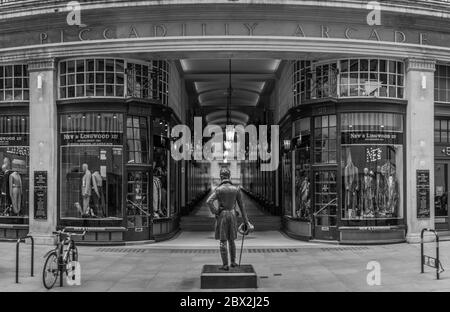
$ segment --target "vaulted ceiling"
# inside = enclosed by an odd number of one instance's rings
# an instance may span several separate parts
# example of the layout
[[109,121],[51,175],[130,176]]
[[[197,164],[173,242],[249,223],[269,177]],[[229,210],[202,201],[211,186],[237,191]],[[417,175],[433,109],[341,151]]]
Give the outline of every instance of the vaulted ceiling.
[[[223,126],[227,123],[227,106],[229,90],[230,74],[230,60],[226,59],[181,59],[180,63],[183,73],[183,77],[189,86],[188,89],[196,99],[199,108],[205,113],[208,124],[215,124]],[[281,61],[277,59],[231,59],[231,94],[230,117],[232,124],[247,124],[252,114],[260,106],[262,94],[270,93]]]

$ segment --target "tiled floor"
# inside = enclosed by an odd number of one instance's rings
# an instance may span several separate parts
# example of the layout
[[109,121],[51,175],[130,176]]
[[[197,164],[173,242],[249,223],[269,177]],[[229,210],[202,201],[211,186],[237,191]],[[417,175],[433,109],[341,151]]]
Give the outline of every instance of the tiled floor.
[[[403,244],[379,246],[355,247],[306,243],[292,240],[276,232],[253,234],[255,239],[249,239],[244,247],[250,249],[261,248],[265,245],[281,248],[293,248],[291,252],[271,251],[249,252],[244,249],[243,263],[253,264],[258,276],[258,291],[438,291],[450,290],[450,273],[444,272],[441,276],[441,280],[437,281],[432,268],[426,268],[426,274],[420,274],[420,245]],[[57,288],[51,291],[200,291],[200,273],[204,264],[218,264],[220,260],[218,252],[182,251],[196,248],[213,250],[218,246],[209,233],[184,233],[175,240],[159,244],[119,247],[79,247],[82,276],[82,286]],[[15,243],[0,243],[0,291],[45,291],[42,285],[41,272],[44,261],[43,257],[49,246],[38,246],[36,250],[36,260],[35,277],[29,277],[29,246],[22,246],[20,284],[14,284],[14,267]],[[366,281],[369,271],[366,265],[371,261],[378,261],[381,267],[381,286],[369,286]],[[450,242],[442,242],[441,247],[441,260],[446,269],[450,264]],[[138,254],[130,249],[139,249]],[[433,250],[431,244],[426,250]]]

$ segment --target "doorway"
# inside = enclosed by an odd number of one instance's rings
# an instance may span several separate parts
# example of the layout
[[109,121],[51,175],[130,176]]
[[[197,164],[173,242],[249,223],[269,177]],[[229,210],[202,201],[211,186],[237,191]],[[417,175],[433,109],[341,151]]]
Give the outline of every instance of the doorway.
[[449,173],[449,167],[450,161],[442,162],[436,161],[435,164],[435,222],[435,229],[439,231],[450,231],[449,219],[450,220],[449,216],[448,203],[449,185],[448,181]]
[[152,225],[150,208],[152,198],[151,194],[152,186],[149,182],[151,181],[151,171],[146,169],[138,169],[134,170],[129,170],[127,176],[127,189],[126,204],[127,210],[126,215],[127,225],[126,240],[132,241],[150,240],[152,231],[151,226]]
[[314,238],[326,240],[338,240],[337,219],[337,169],[322,169],[314,171]]

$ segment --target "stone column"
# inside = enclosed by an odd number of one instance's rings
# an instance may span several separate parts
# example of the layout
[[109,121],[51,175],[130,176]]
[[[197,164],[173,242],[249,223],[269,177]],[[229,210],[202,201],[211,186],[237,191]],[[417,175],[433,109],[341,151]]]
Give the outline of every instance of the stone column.
[[[34,237],[37,244],[54,244],[54,239],[52,232],[56,230],[57,220],[57,193],[58,189],[57,180],[57,131],[57,118],[56,95],[57,89],[55,65],[54,59],[40,59],[38,60],[31,60],[28,65],[30,89],[30,173],[29,196],[30,211],[29,228],[30,234]],[[46,171],[48,180],[47,191],[47,219],[35,219],[34,214],[34,175],[35,171]]]
[[[408,242],[413,243],[420,241],[420,233],[423,228],[434,228],[434,121],[434,82],[435,60],[412,58],[407,60],[406,66],[406,99],[408,100],[406,116],[406,165],[404,168],[406,171],[406,179],[405,183],[406,189],[406,205],[407,233],[406,238]],[[416,170],[429,170],[430,174],[430,218],[424,219],[417,219]]]

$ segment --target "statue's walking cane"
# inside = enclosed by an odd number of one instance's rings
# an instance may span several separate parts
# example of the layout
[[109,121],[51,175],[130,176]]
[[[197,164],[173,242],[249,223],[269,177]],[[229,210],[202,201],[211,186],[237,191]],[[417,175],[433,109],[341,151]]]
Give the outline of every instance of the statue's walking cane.
[[239,266],[241,265],[241,261],[243,249],[244,240],[245,236],[249,234],[249,230],[246,224],[244,223],[239,226],[238,231],[242,236],[241,246],[239,260]]

